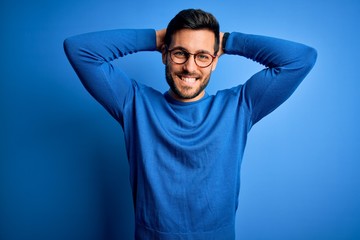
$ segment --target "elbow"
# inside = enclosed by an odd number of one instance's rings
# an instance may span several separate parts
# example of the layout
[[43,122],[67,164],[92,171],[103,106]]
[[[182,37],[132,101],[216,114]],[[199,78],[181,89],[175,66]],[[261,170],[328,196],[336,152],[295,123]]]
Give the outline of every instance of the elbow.
[[305,67],[308,68],[309,72],[312,69],[316,62],[318,53],[316,49],[311,47],[307,47],[305,54],[303,55],[304,57]]
[[304,46],[299,54],[293,69],[298,72],[298,73],[304,77],[311,71],[315,64],[317,59],[317,53],[316,49],[313,48],[308,46],[302,45]]
[[297,58],[294,62],[293,66],[288,68],[288,70],[291,70],[296,76],[295,78],[300,80],[301,78],[301,81],[306,77],[313,68],[316,62],[317,58],[317,50],[311,47],[310,47],[303,45],[304,46],[299,53]]
[[302,54],[302,59],[303,63],[301,69],[302,74],[302,79],[304,79],[309,73],[313,68],[316,62],[317,58],[317,50],[311,47],[306,47],[306,48],[303,55]]
[[67,52],[71,44],[70,42],[72,42],[68,39],[70,38],[66,38],[63,42],[63,47],[65,52]]
[[75,51],[76,49],[76,45],[72,37],[68,37],[70,38],[66,38],[63,43],[63,48],[66,55],[69,60],[71,57],[71,53],[77,52]]
[[70,58],[75,57],[75,56],[80,54],[81,50],[82,48],[83,50],[84,42],[85,42],[83,37],[80,35],[74,35],[76,36],[71,36],[67,38],[63,41],[63,48],[67,57]]
[[81,60],[83,53],[83,44],[81,40],[76,36],[66,38],[63,42],[63,48],[66,56],[71,64],[75,63],[73,62],[78,62]]

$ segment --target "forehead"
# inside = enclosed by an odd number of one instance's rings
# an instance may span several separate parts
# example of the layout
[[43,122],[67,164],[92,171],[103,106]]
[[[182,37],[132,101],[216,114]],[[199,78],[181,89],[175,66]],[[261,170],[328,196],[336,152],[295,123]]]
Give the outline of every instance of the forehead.
[[202,50],[212,52],[214,51],[215,39],[214,33],[212,31],[205,29],[197,30],[183,29],[178,31],[173,34],[171,43],[170,48],[181,47],[191,52],[196,52]]

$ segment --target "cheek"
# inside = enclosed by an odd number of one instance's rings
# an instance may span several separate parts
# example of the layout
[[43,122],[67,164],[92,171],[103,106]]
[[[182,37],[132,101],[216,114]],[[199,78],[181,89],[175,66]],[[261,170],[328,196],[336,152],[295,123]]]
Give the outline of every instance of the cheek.
[[211,76],[212,70],[211,68],[207,68],[205,69],[202,71],[201,70],[201,74],[204,78],[208,78],[209,76],[210,74]]
[[169,63],[168,62],[167,68],[169,72],[169,73],[173,75],[177,73],[182,72],[182,70],[181,65],[176,65]]

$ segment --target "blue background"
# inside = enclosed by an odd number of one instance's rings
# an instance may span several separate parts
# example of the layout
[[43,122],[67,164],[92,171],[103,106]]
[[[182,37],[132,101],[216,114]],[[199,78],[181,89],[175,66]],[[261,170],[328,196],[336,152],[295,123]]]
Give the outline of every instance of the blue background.
[[[27,239],[131,239],[134,228],[131,196],[128,177],[128,169],[121,127],[107,113],[83,88],[64,55],[62,45],[66,37],[85,32],[118,28],[163,28],[178,11],[185,8],[202,8],[213,13],[220,22],[222,31],[236,31],[273,36],[298,41],[315,47],[318,51],[318,61],[313,70],[291,98],[273,113],[256,125],[250,133],[242,167],[242,182],[236,229],[238,239],[272,239],[276,240],[299,239],[360,239],[360,153],[360,115],[359,42],[360,3],[356,0],[318,1],[303,0],[243,1],[130,1],[109,0],[15,1],[5,0],[0,3],[0,60],[0,107],[1,111],[0,126],[0,240]],[[262,67],[250,61],[234,56],[222,56],[208,89],[210,93],[242,83]],[[130,76],[163,91],[168,88],[164,79],[164,70],[159,53],[140,53],[127,57],[123,67]]]

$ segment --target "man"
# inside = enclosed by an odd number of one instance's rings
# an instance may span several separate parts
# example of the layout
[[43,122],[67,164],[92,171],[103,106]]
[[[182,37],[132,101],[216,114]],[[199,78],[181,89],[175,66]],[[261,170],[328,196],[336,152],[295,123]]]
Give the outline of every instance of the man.
[[[312,68],[316,59],[316,50],[298,43],[267,37],[234,32],[230,34],[219,32],[219,24],[212,14],[200,10],[188,9],[180,12],[172,19],[166,30],[115,30],[84,34],[66,39],[64,45],[67,56],[86,89],[92,94],[123,127],[129,164],[135,214],[135,239],[214,239],[219,240],[235,238],[235,215],[238,204],[240,177],[240,166],[248,133],[253,125],[281,104],[290,96]],[[166,93],[161,93],[130,78],[120,69],[113,64],[116,59],[135,52],[160,50],[166,71],[166,80],[170,87]],[[214,95],[208,95],[205,90],[221,54],[234,54],[254,60],[266,66],[264,70],[257,73],[244,83],[229,89],[219,91]]]

